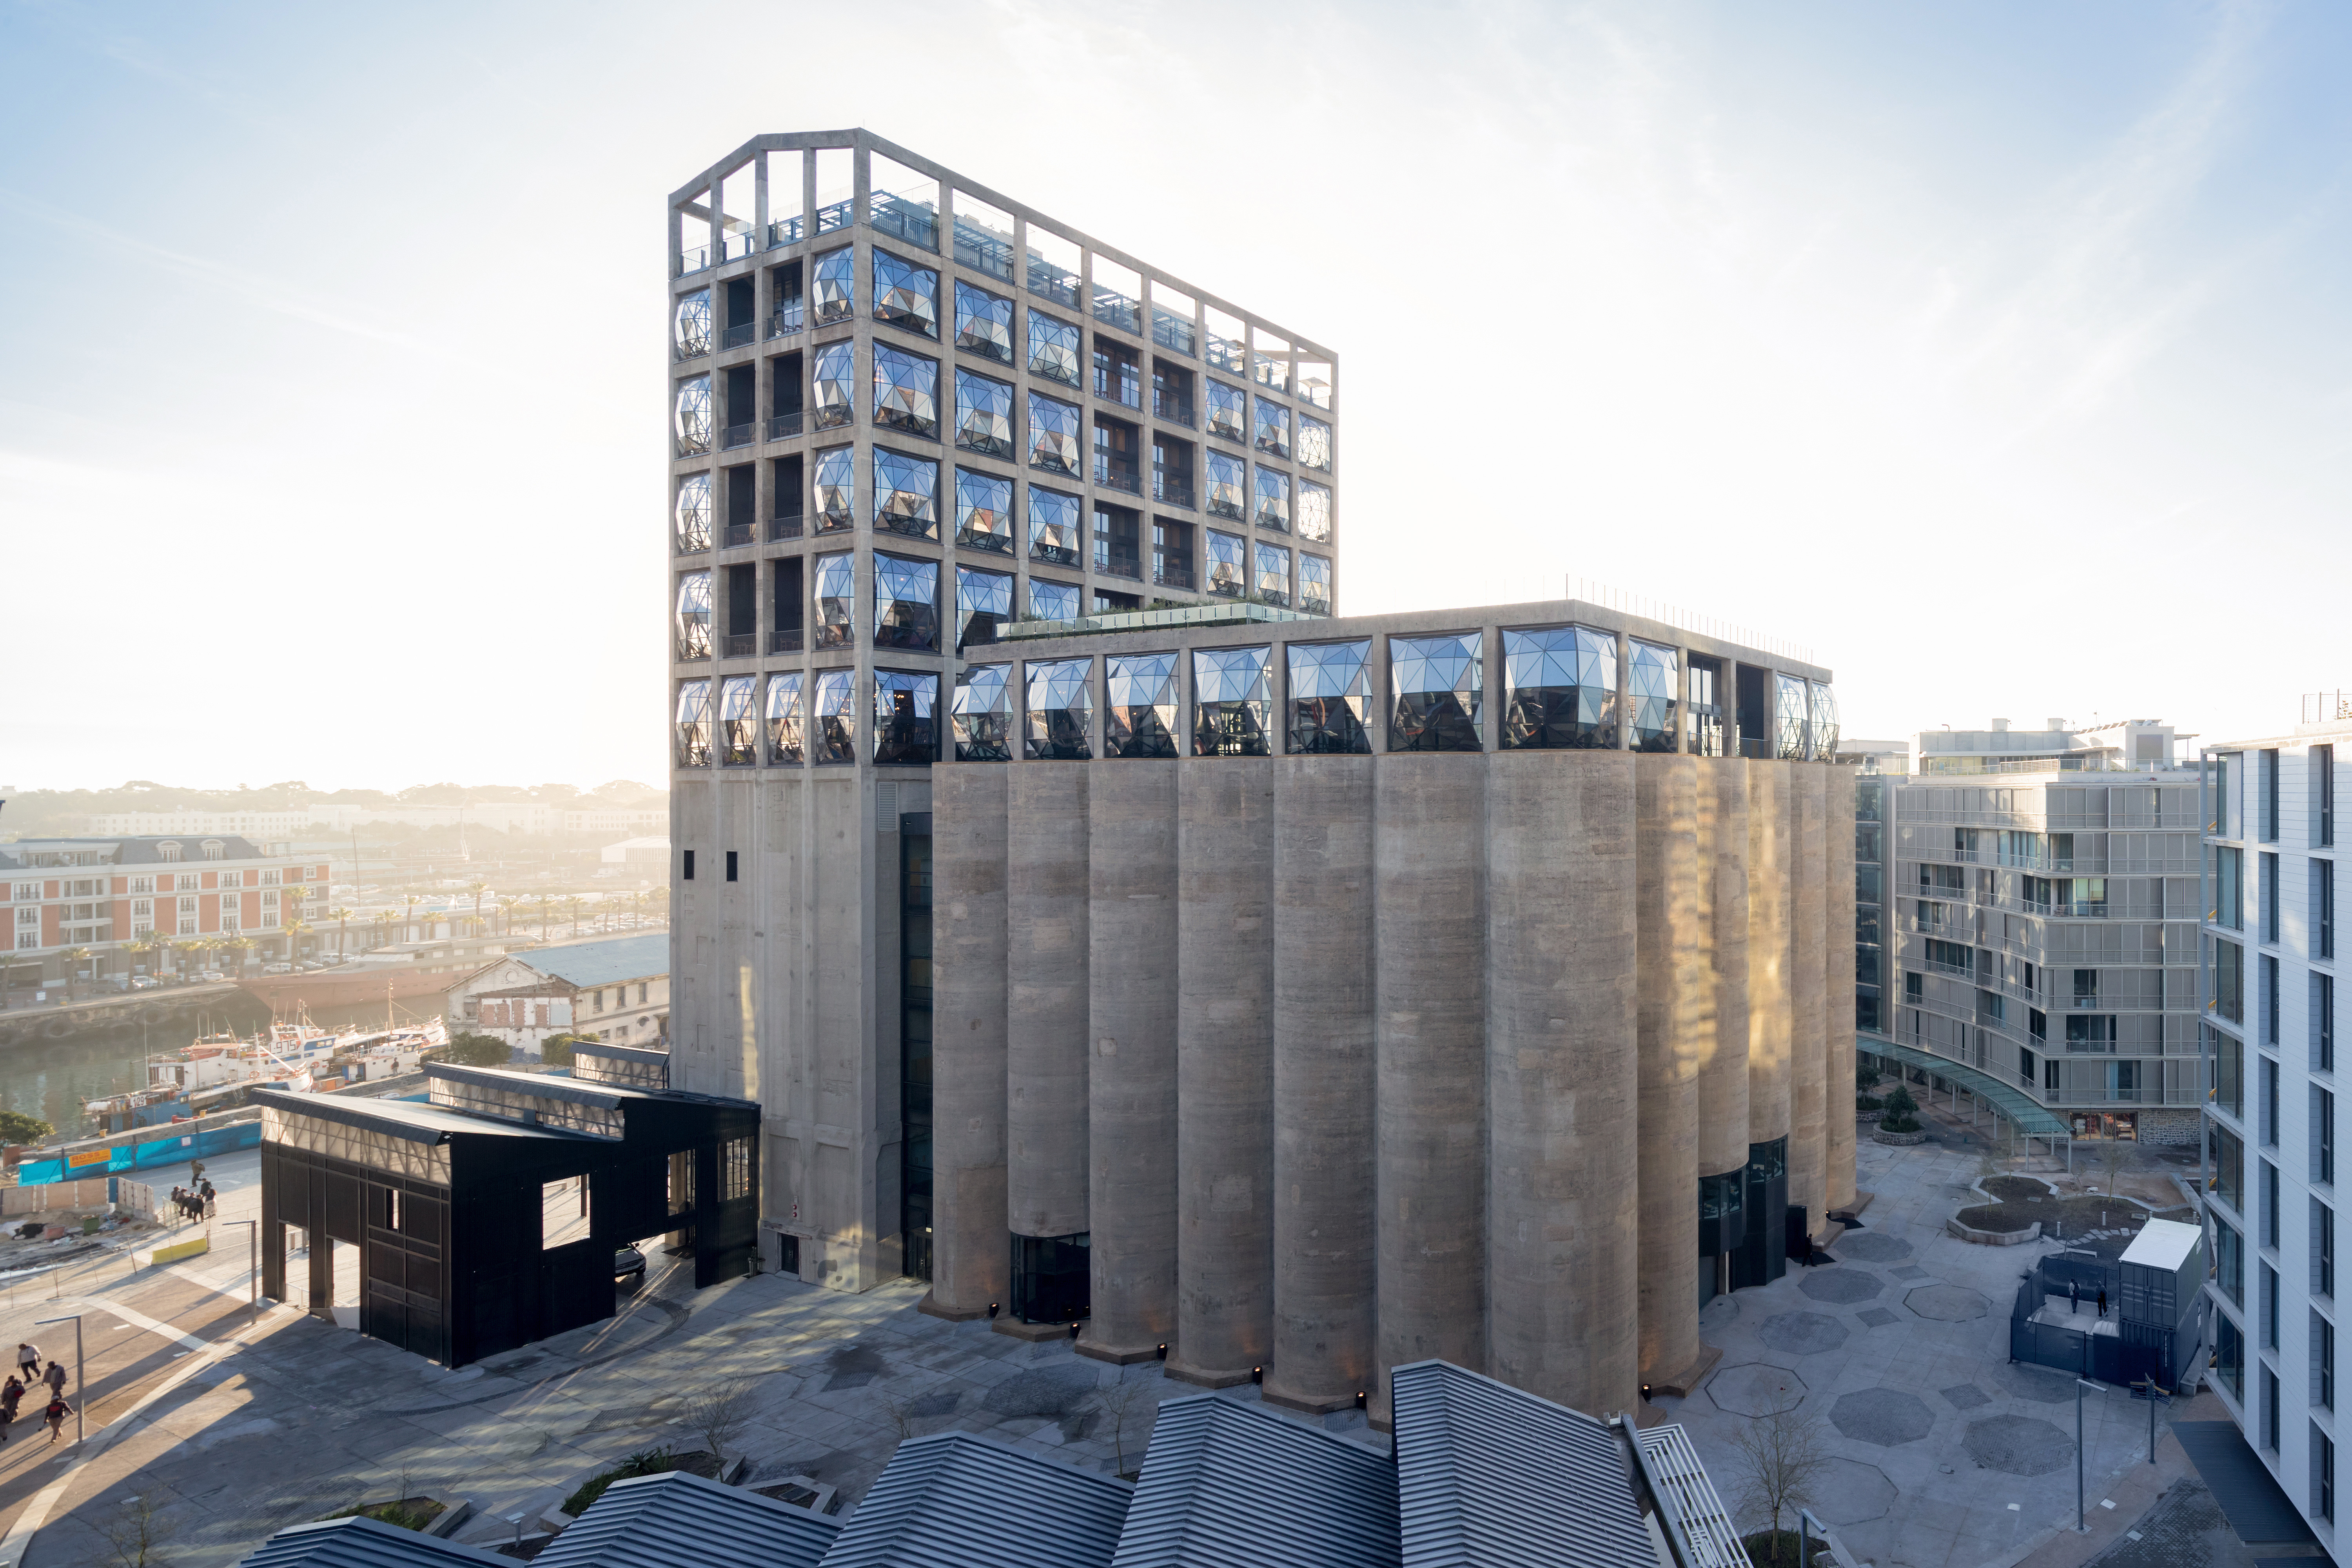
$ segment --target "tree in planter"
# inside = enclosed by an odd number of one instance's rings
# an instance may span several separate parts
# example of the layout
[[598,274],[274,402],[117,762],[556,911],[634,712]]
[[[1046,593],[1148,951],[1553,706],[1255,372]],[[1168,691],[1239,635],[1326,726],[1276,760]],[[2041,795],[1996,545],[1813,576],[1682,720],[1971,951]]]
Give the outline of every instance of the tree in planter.
[[1884,1131],[1903,1133],[1919,1131],[1920,1126],[1916,1115],[1918,1106],[1906,1087],[1899,1083],[1884,1100],[1884,1115],[1879,1125]]
[[144,1493],[123,1500],[119,1512],[100,1515],[95,1526],[107,1549],[100,1561],[118,1568],[163,1568],[173,1559],[167,1549],[176,1531],[176,1521],[168,1518],[148,1494]]
[[725,1468],[724,1447],[731,1443],[750,1419],[754,1383],[751,1379],[736,1378],[708,1385],[688,1401],[682,1413],[687,1427],[703,1438],[723,1479]]
[[1820,1419],[1800,1414],[1800,1401],[1784,1397],[1764,1416],[1746,1422],[1737,1432],[1734,1468],[1745,1503],[1770,1515],[1772,1562],[1781,1563],[1783,1546],[1795,1544],[1780,1528],[1782,1519],[1815,1500],[1813,1490],[1829,1463]]
[[1880,1073],[1874,1068],[1867,1065],[1860,1065],[1857,1069],[1856,1083],[1858,1090],[1865,1091],[1874,1089],[1882,1081]]

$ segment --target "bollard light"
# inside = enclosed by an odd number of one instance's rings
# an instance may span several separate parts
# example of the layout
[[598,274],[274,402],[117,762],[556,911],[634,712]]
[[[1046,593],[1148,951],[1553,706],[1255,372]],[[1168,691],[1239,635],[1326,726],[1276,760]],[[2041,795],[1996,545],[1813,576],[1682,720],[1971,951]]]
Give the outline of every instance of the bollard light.
[[990,1302],[987,1310],[987,1315],[990,1320],[994,1320],[998,1315],[1000,1308],[999,1303]]
[[1368,1408],[1368,1395],[1366,1391],[1358,1391],[1355,1395],[1355,1407],[1360,1410]]
[[1251,1380],[1254,1384],[1262,1384],[1264,1380],[1264,1370],[1262,1366],[1254,1366],[1252,1370]]
[[1169,1352],[1169,1345],[1165,1342],[1160,1342],[1156,1348],[1156,1355],[1158,1360],[1164,1363],[1168,1359]]

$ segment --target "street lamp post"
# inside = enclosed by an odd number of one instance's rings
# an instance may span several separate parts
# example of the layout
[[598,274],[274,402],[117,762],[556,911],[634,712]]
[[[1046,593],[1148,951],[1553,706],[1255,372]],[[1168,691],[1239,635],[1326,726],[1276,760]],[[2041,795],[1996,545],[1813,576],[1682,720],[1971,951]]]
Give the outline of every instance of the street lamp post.
[[[87,1403],[84,1361],[82,1314],[71,1314],[69,1318],[76,1326],[76,1358],[75,1384],[78,1401],[74,1407],[77,1427],[77,1446],[83,1442],[85,1434],[83,1409]],[[68,1321],[68,1315],[37,1321],[36,1327]]]
[[2084,1468],[2083,1392],[2086,1390],[2105,1392],[2101,1385],[2076,1378],[2078,1515],[2078,1533],[2087,1533]]
[[249,1321],[257,1321],[257,1220],[217,1222],[225,1228],[241,1226],[249,1229]]

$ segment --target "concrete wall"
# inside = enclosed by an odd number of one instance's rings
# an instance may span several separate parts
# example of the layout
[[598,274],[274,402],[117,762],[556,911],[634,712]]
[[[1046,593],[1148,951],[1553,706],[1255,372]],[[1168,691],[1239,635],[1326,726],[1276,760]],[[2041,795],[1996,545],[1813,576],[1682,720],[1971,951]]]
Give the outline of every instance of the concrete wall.
[[934,914],[934,1272],[931,1295],[935,1306],[952,1316],[976,1316],[1008,1294],[1006,1116],[1008,992],[1006,872],[1008,769],[961,768],[939,773],[933,841]]
[[1713,879],[1698,870],[1699,763],[1696,758],[1645,755],[1636,758],[1635,868],[1631,895],[1637,919],[1639,1092],[1638,1128],[1640,1371],[1644,1383],[1663,1382],[1689,1369],[1698,1357],[1697,1294],[1699,1258],[1696,1194],[1699,1176],[1698,1082],[1701,1065],[1714,1051],[1715,984],[1705,959],[1700,920],[1701,891]]

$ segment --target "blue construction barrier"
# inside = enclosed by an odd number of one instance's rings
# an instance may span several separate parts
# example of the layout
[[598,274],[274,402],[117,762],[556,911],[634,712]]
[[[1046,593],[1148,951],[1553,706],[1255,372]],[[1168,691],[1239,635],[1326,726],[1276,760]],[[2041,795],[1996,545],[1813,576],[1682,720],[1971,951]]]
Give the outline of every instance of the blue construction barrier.
[[44,1160],[23,1162],[18,1168],[18,1184],[26,1186],[81,1179],[179,1163],[259,1146],[262,1126],[257,1119],[215,1127],[184,1122],[163,1137],[127,1142],[104,1149]]

